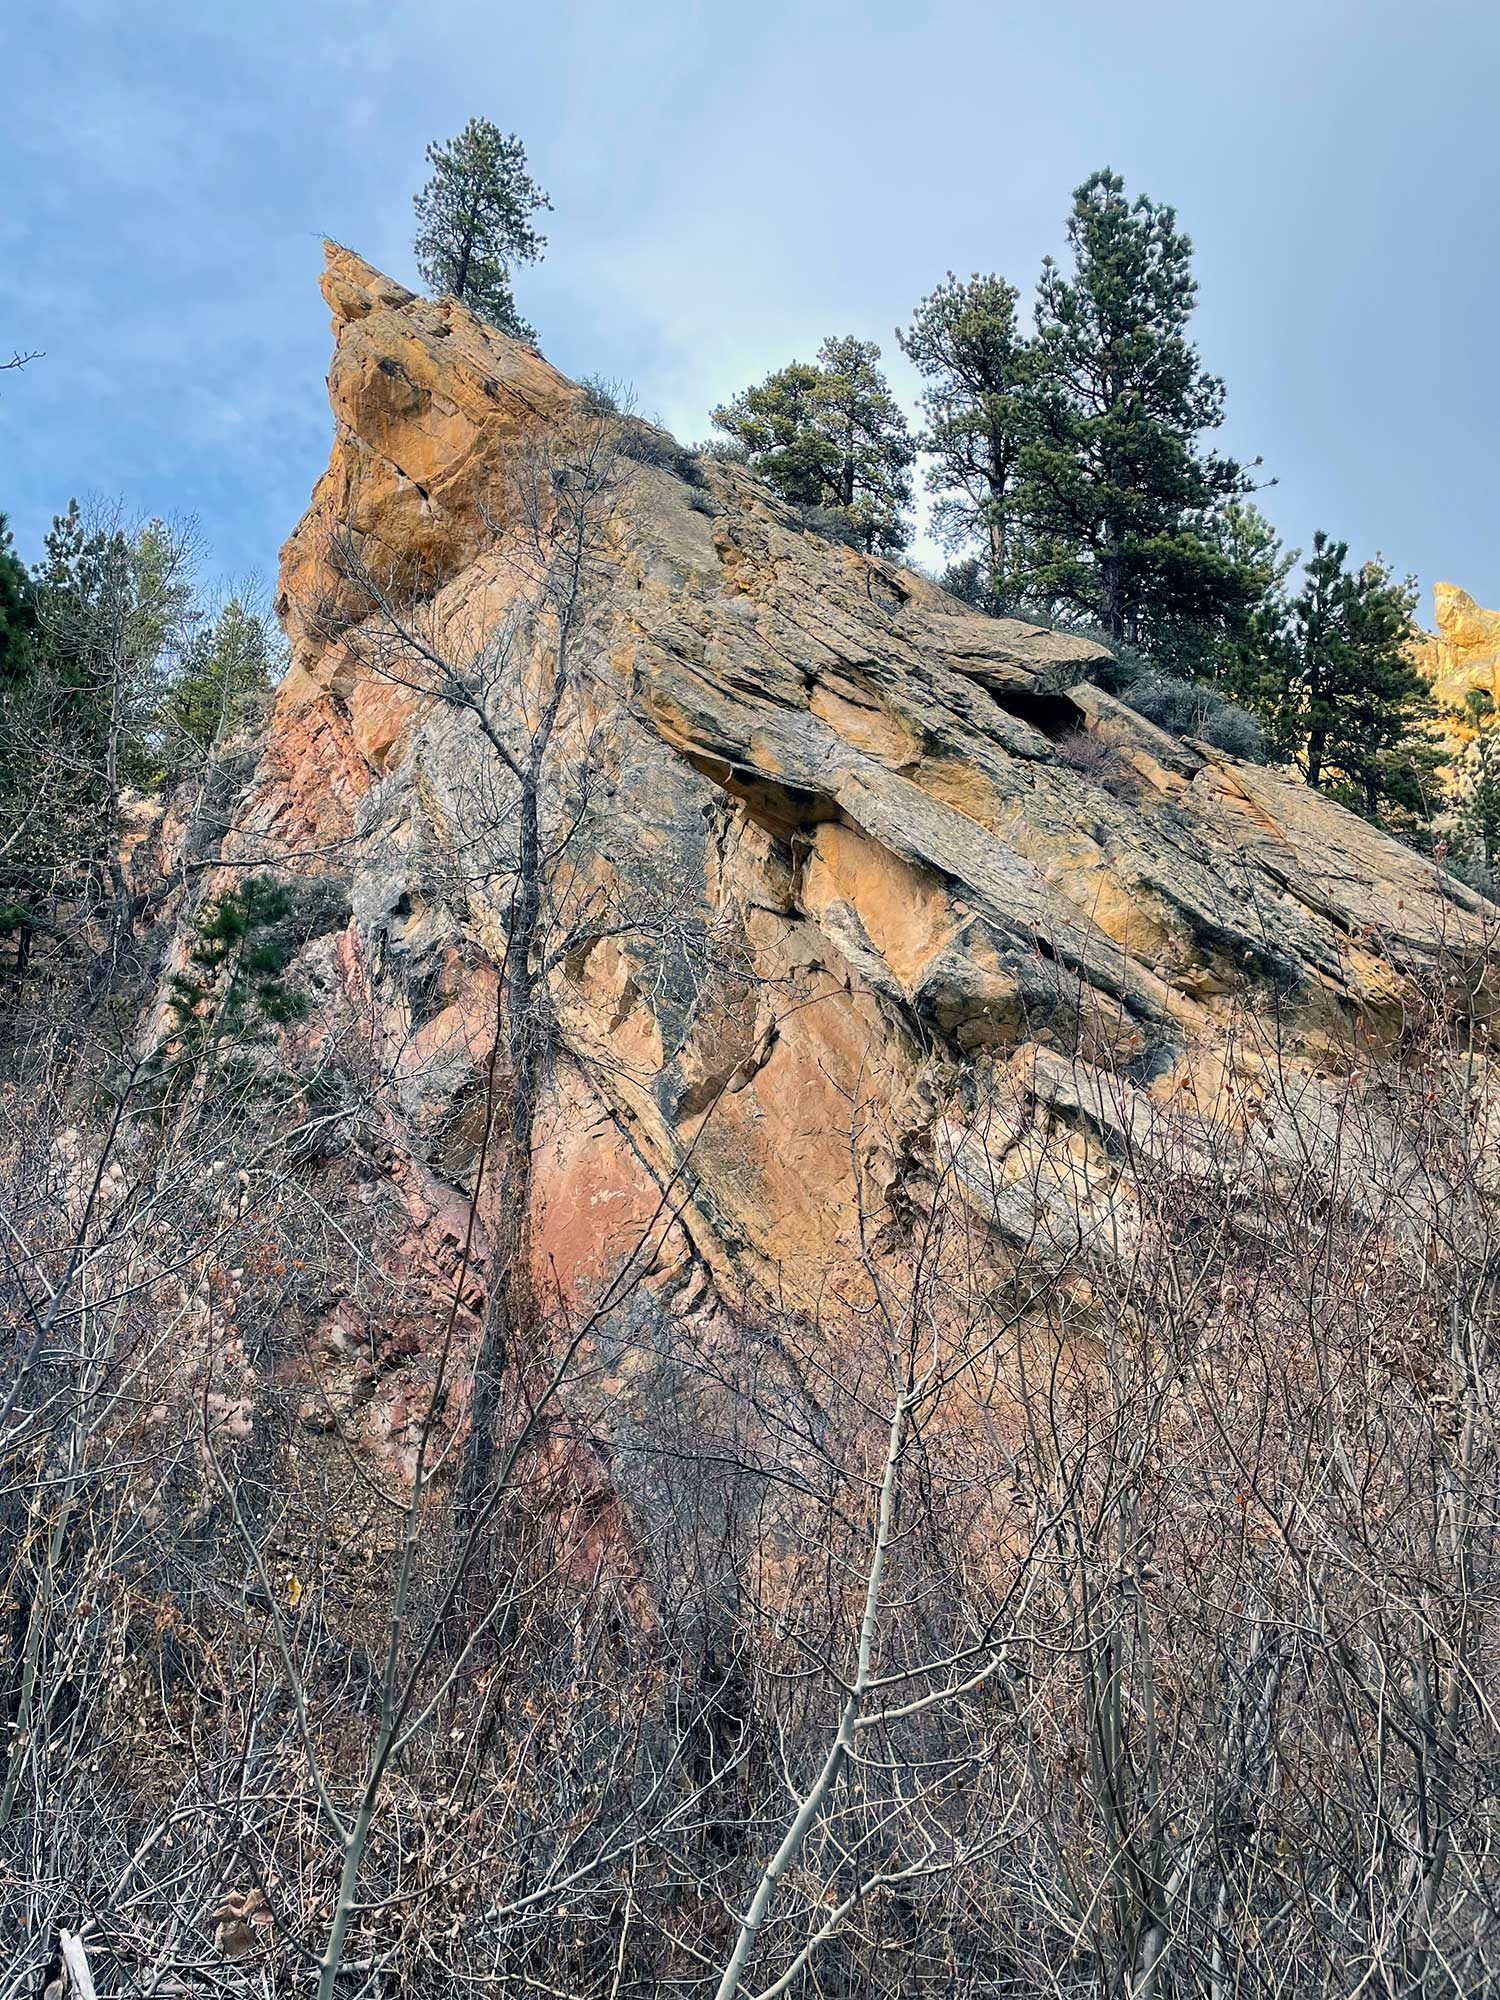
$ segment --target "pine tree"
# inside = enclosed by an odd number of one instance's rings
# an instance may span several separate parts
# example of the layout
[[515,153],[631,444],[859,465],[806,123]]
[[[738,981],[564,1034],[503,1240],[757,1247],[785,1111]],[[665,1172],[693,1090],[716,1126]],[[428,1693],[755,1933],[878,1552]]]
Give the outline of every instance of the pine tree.
[[1280,648],[1287,621],[1287,579],[1300,560],[1301,550],[1284,547],[1277,532],[1252,500],[1230,499],[1206,525],[1206,536],[1228,565],[1234,581],[1208,619],[1180,621],[1156,632],[1153,654],[1162,669],[1179,678],[1209,682],[1230,699],[1269,718],[1279,702],[1283,671]]
[[1439,750],[1420,735],[1420,724],[1431,712],[1430,692],[1411,658],[1417,590],[1413,579],[1398,580],[1380,558],[1350,570],[1347,545],[1318,531],[1305,567],[1302,590],[1291,600],[1273,652],[1279,683],[1268,709],[1278,740],[1311,785],[1374,817],[1393,812],[1415,819],[1425,817]]
[[744,449],[748,462],[788,503],[805,508],[829,510],[833,526],[866,552],[900,552],[911,535],[904,513],[911,501],[910,471],[916,450],[902,414],[879,367],[879,346],[848,337],[823,341],[815,365],[793,362],[713,411],[713,422]]
[[70,501],[66,513],[52,519],[32,581],[37,627],[36,655],[21,732],[28,762],[48,770],[51,796],[46,816],[34,816],[20,874],[31,883],[36,907],[77,896],[91,858],[106,836],[102,830],[111,801],[110,741],[114,681],[126,653],[125,634],[131,623],[130,546],[122,530],[87,523],[76,499]]
[[14,979],[25,975],[35,935],[62,929],[64,913],[106,940],[98,961],[113,960],[130,936],[133,919],[120,853],[120,805],[126,788],[152,785],[160,774],[160,706],[173,664],[195,627],[189,534],[154,520],[136,528],[111,517],[88,519],[75,503],[53,522],[29,585],[35,623],[29,668],[7,691],[5,744],[0,760],[0,931],[15,938]]
[[27,569],[16,554],[6,515],[0,512],[0,688],[8,688],[27,679],[33,667],[35,654],[36,618],[34,595]]
[[1032,543],[1029,582],[1035,596],[1097,623],[1115,640],[1149,645],[1176,625],[1212,623],[1240,593],[1240,580],[1211,532],[1213,517],[1222,504],[1248,491],[1246,475],[1233,461],[1204,450],[1201,439],[1223,421],[1224,384],[1204,370],[1186,331],[1197,298],[1189,238],[1177,229],[1174,211],[1143,196],[1128,201],[1122,178],[1105,169],[1076,189],[1068,231],[1074,271],[1068,277],[1048,258],[1038,290],[1035,368],[1020,468],[1018,503]]
[[516,338],[534,340],[534,331],[519,315],[510,283],[513,266],[540,259],[547,243],[530,221],[535,212],[552,208],[549,198],[528,173],[524,145],[514,134],[504,134],[489,120],[471,118],[454,141],[427,147],[426,158],[435,170],[414,201],[419,227],[414,247],[423,280],[434,290],[461,298],[477,314]]
[[236,595],[229,598],[212,624],[203,626],[189,642],[162,706],[165,770],[172,776],[203,763],[235,729],[252,717],[266,698],[281,670],[281,648],[262,617]]
[[[29,574],[15,551],[6,519],[0,515],[0,935],[22,936],[22,926],[31,908],[28,865],[39,843],[39,795],[45,782],[36,763],[32,717],[36,706],[37,630],[35,593]],[[24,971],[24,948],[20,953],[19,971]]]
[[1021,567],[1020,544],[1022,531],[1017,492],[1021,447],[1027,433],[1034,358],[1032,344],[1017,327],[1018,291],[1000,276],[976,274],[964,282],[951,274],[915,308],[911,327],[896,338],[928,383],[920,402],[925,425],[916,444],[931,460],[926,483],[934,499],[933,528],[937,540],[950,551],[983,549],[983,597],[994,606],[1007,600]]
[[132,526],[111,515],[88,520],[73,500],[64,516],[54,517],[34,579],[41,651],[65,755],[113,795],[123,786],[148,786],[159,775],[161,709],[178,658],[199,624],[191,578],[194,551],[191,531],[154,519]]
[[995,592],[993,574],[988,559],[972,554],[960,558],[945,567],[938,579],[943,591],[987,615],[996,616],[1005,615],[1015,607]]
[[199,910],[194,940],[167,984],[165,1031],[149,1066],[149,1084],[163,1113],[180,1104],[195,1082],[203,1089],[260,1082],[284,1089],[284,1080],[260,1076],[254,1060],[254,1050],[273,1041],[277,1029],[306,1017],[310,998],[293,974],[293,961],[305,943],[331,921],[345,921],[348,907],[332,894],[298,892],[268,876],[245,878]]

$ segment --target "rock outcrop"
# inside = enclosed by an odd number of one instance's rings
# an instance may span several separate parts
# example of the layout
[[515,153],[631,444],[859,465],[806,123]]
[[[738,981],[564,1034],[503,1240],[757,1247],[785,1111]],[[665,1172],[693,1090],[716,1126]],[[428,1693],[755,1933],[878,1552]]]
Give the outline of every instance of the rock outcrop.
[[1446,755],[1452,759],[1444,778],[1451,797],[1463,797],[1469,781],[1468,762],[1476,737],[1476,721],[1468,703],[1477,693],[1500,705],[1500,612],[1487,610],[1456,585],[1439,581],[1434,588],[1436,631],[1422,635],[1412,650],[1415,664],[1430,684],[1436,712],[1432,727]]
[[[972,612],[911,571],[818,538],[740,466],[688,458],[647,426],[631,426],[629,478],[575,645],[559,768],[588,775],[565,810],[587,815],[587,859],[570,861],[568,895],[619,916],[581,927],[547,965],[559,1037],[539,1137],[532,1229],[538,1273],[570,1300],[593,1298],[666,1210],[651,1279],[701,1314],[814,1313],[861,1282],[861,1216],[883,1245],[949,1184],[1008,1255],[1132,1227],[1132,1163],[1175,1131],[1202,1157],[1218,1128],[1298,1151],[1319,1128],[1320,1077],[1345,1035],[1397,1023],[1409,982],[1484,944],[1489,906],[1406,848],[1287,777],[1151,726],[1110,693],[1111,657],[1089,639]],[[345,882],[352,919],[329,953],[314,1038],[346,1030],[381,1068],[391,1179],[408,1215],[407,1271],[451,1274],[474,1169],[508,907],[499,767],[468,712],[371,665],[359,639],[373,613],[328,551],[337,532],[404,577],[437,644],[468,656],[513,615],[518,591],[504,559],[507,453],[584,408],[584,392],[452,300],[424,302],[332,245],[323,287],[335,319],[333,460],[282,556],[281,601],[295,656],[236,840],[238,855]],[[505,730],[523,729],[541,645],[534,622],[517,637]],[[389,1416],[401,1390],[387,1378],[373,1402]]]
[[1423,637],[1414,654],[1417,666],[1431,685],[1435,700],[1445,710],[1462,710],[1468,693],[1479,689],[1500,703],[1500,612],[1484,609],[1467,593],[1452,583],[1438,582],[1434,589],[1436,631]]

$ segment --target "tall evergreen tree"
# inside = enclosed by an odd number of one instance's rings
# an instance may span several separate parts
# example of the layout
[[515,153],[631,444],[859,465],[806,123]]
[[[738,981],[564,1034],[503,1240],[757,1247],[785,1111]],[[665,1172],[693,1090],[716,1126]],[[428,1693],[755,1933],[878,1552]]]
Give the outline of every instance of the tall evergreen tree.
[[1029,527],[1031,588],[1037,596],[1098,624],[1116,640],[1149,644],[1173,625],[1210,622],[1243,593],[1241,581],[1210,529],[1216,509],[1249,489],[1240,466],[1204,448],[1203,440],[1224,418],[1224,384],[1204,370],[1186,331],[1197,299],[1189,238],[1177,228],[1174,210],[1141,196],[1128,200],[1122,178],[1106,168],[1077,188],[1067,232],[1074,268],[1068,277],[1048,258],[1038,289],[1036,370],[1021,458],[1018,503]]
[[878,345],[848,337],[823,341],[815,365],[793,362],[713,411],[713,422],[744,448],[749,464],[794,506],[829,509],[852,541],[869,552],[900,552],[909,539],[910,472],[916,449],[903,416],[879,367]]
[[1282,668],[1281,645],[1287,621],[1287,580],[1300,560],[1301,550],[1287,548],[1268,519],[1249,498],[1229,500],[1207,524],[1207,538],[1229,567],[1234,581],[1207,618],[1175,622],[1154,633],[1153,655],[1160,666],[1178,678],[1212,682],[1227,697],[1267,717],[1278,705]]
[[456,138],[445,145],[431,144],[425,154],[434,171],[414,201],[419,227],[414,246],[421,275],[430,288],[462,299],[474,312],[513,336],[532,341],[535,332],[517,311],[510,281],[514,265],[539,260],[547,242],[530,220],[538,211],[552,208],[548,196],[529,175],[523,142],[484,119],[470,119]]
[[267,697],[282,668],[282,646],[265,619],[236,595],[231,595],[211,624],[204,623],[185,647],[161,710],[164,772],[171,776],[199,766],[212,756],[226,736],[250,718]]
[[6,519],[0,515],[0,934],[18,936],[30,906],[28,895],[29,863],[36,849],[42,802],[49,778],[36,757],[32,719],[37,706],[36,686],[38,662],[36,594],[28,572],[15,551]]
[[983,550],[984,596],[992,604],[1006,601],[1020,572],[1022,524],[1016,498],[1021,449],[1026,436],[1034,369],[1033,345],[1017,326],[1018,291],[1000,276],[976,274],[964,282],[951,273],[914,310],[911,327],[897,336],[900,346],[928,382],[920,401],[924,423],[917,447],[930,457],[927,486],[934,500],[933,527],[938,542],[951,551]]
[[120,801],[125,788],[152,784],[160,772],[161,706],[170,671],[196,620],[189,574],[192,537],[157,520],[131,527],[116,518],[88,519],[74,502],[53,524],[30,584],[36,629],[27,673],[7,689],[5,744],[0,761],[0,932],[15,939],[14,978],[25,974],[35,934],[62,928],[63,913],[96,941],[98,963],[113,962],[131,931],[133,917],[120,857]]
[[1425,815],[1439,750],[1421,737],[1420,724],[1432,711],[1428,687],[1411,659],[1417,591],[1413,579],[1398,580],[1380,558],[1349,569],[1347,544],[1318,531],[1305,567],[1302,588],[1287,606],[1285,623],[1271,653],[1277,680],[1267,706],[1276,737],[1312,787],[1325,790],[1372,817],[1391,811],[1416,818]]
[[835,452],[826,421],[826,388],[820,368],[812,364],[794,361],[711,412],[712,422],[727,434],[745,461],[790,504],[807,507],[823,504],[830,498],[830,482]]
[[41,649],[67,756],[111,795],[124,786],[149,784],[159,764],[161,710],[177,660],[198,626],[192,579],[192,532],[154,518],[136,526],[109,515],[89,519],[72,500],[65,515],[54,518],[34,580]]
[[0,689],[24,681],[31,671],[35,652],[36,616],[34,594],[27,570],[17,554],[6,516],[0,512]]

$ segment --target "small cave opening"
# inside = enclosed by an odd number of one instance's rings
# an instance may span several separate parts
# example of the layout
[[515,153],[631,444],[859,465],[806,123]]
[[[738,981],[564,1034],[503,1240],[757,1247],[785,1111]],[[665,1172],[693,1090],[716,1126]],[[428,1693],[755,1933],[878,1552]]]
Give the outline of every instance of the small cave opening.
[[1056,743],[1077,732],[1084,722],[1082,712],[1067,694],[1006,687],[993,687],[989,690],[997,704],[1009,714],[1035,728],[1051,742]]

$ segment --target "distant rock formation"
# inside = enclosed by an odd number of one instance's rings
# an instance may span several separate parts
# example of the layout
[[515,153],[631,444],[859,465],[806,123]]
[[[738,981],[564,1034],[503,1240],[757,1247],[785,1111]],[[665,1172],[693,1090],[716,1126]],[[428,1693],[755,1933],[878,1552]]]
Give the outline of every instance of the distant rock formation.
[[1437,582],[1434,591],[1436,630],[1423,638],[1414,651],[1415,662],[1432,687],[1434,698],[1443,710],[1462,711],[1468,693],[1482,689],[1500,704],[1500,612],[1481,607],[1468,593],[1450,582]]

